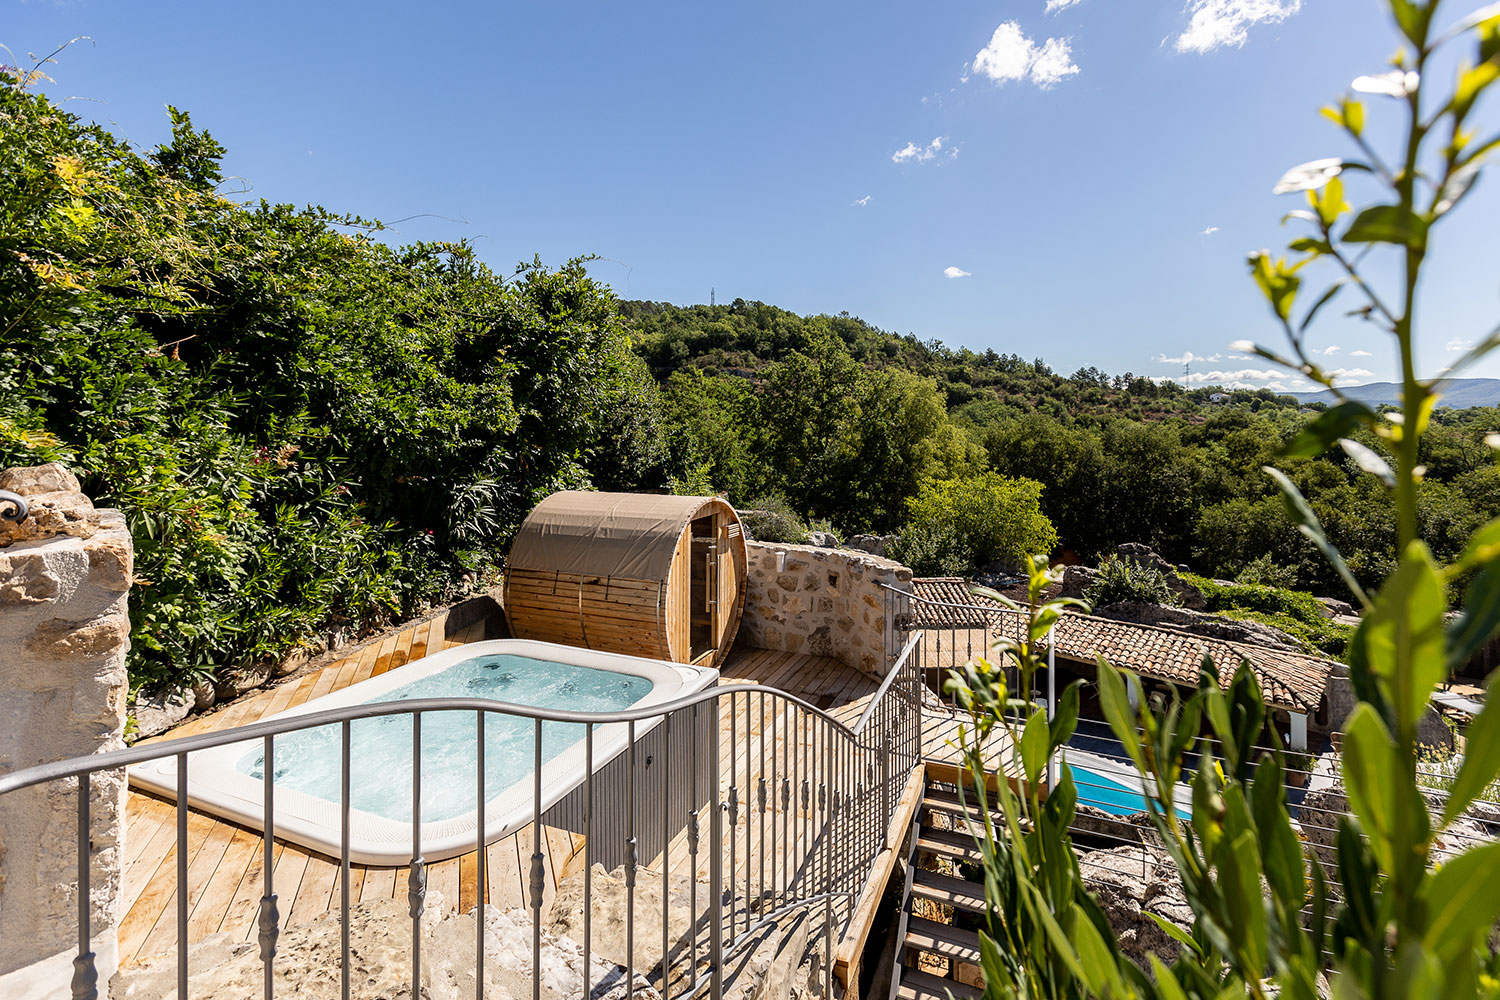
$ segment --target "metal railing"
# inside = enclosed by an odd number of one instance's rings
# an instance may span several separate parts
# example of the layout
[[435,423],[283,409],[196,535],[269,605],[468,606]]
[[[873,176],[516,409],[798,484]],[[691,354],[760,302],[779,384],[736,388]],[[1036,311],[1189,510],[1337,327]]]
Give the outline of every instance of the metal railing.
[[[350,997],[351,754],[357,749],[355,721],[396,716],[411,718],[411,846],[407,890],[411,932],[411,995],[423,994],[422,920],[427,901],[427,865],[422,846],[422,721],[440,713],[471,713],[477,722],[474,752],[478,902],[475,912],[475,996],[484,996],[486,887],[485,808],[497,790],[485,787],[486,718],[501,716],[532,722],[532,815],[537,827],[529,874],[532,996],[540,998],[547,844],[542,834],[544,782],[555,781],[543,753],[544,726],[583,726],[583,997],[593,995],[592,885],[598,814],[620,803],[596,801],[594,741],[597,726],[624,725],[629,732],[623,755],[628,778],[636,774],[637,731],[686,723],[695,736],[707,721],[708,747],[677,762],[692,792],[681,811],[661,801],[639,801],[634,780],[626,780],[623,827],[626,942],[623,966],[626,999],[645,981],[666,999],[723,995],[725,966],[768,925],[796,911],[817,916],[821,923],[802,959],[819,962],[829,996],[834,995],[833,954],[876,855],[883,849],[895,802],[921,751],[921,680],[914,657],[921,635],[914,635],[891,661],[878,690],[854,726],[784,691],[757,684],[727,684],[647,708],[602,713],[556,710],[476,699],[438,698],[354,705],[58,762],[0,776],[0,809],[23,807],[23,790],[58,782],[77,782],[78,948],[70,990],[76,1000],[98,997],[90,902],[91,794],[96,776],[153,760],[176,759],[176,967],[178,1000],[189,997],[189,754],[227,745],[260,740],[263,757],[263,883],[256,922],[266,998],[274,996],[277,941],[286,926],[278,902],[273,847],[276,829],[276,738],[325,726],[339,726],[340,779],[339,824],[341,996]],[[661,959],[653,969],[635,969],[638,880],[659,874],[662,886]],[[686,863],[690,885],[686,931],[672,931],[673,866]],[[657,873],[637,853],[640,834],[659,815],[663,840]],[[672,787],[673,754],[662,755],[662,788]],[[705,862],[707,894],[698,912]]]

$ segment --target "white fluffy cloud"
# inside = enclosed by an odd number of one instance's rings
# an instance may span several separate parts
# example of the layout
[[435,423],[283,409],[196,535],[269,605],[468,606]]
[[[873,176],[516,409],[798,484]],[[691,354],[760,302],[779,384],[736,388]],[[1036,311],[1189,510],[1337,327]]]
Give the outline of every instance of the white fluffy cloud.
[[1339,368],[1324,371],[1326,375],[1333,379],[1336,383],[1349,384],[1354,381],[1372,376],[1374,372],[1361,368]]
[[1065,38],[1048,38],[1039,45],[1024,33],[1017,22],[1009,21],[996,28],[988,45],[977,53],[971,66],[972,72],[983,74],[996,83],[1003,83],[1014,80],[1029,80],[1043,89],[1048,89],[1067,77],[1079,73],[1080,69],[1071,59],[1070,42]]
[[943,154],[950,158],[955,158],[958,154],[957,148],[945,147],[945,137],[936,137],[924,147],[918,145],[914,142],[909,142],[901,149],[895,152],[891,158],[894,163],[902,163],[910,161],[919,162],[928,162]]
[[1356,350],[1351,353],[1351,357],[1370,357],[1372,356],[1371,352],[1363,350]]
[[951,279],[967,277],[972,273],[955,266],[949,266],[944,269],[945,276]]
[[1340,351],[1341,349],[1339,345],[1330,345],[1324,349],[1321,353],[1326,356],[1330,356]]
[[1220,231],[1220,227],[1210,225],[1200,232],[1200,236],[1210,236]]
[[1462,351],[1473,345],[1473,341],[1470,339],[1455,337],[1449,340],[1445,346],[1445,350],[1449,352],[1457,352]]
[[1222,360],[1219,352],[1209,356],[1197,355],[1190,351],[1186,351],[1181,357],[1168,357],[1163,354],[1158,354],[1153,360],[1158,363],[1181,365],[1196,362],[1206,362],[1213,363]]
[[1225,45],[1242,46],[1247,40],[1249,27],[1261,23],[1280,23],[1301,10],[1301,0],[1190,0],[1191,19],[1188,26],[1176,39],[1175,46],[1178,51],[1204,53]]
[[1061,11],[1078,4],[1082,0],[1047,0],[1045,12],[1050,15]]
[[852,204],[862,207],[864,207],[868,205],[872,199],[871,195],[867,194],[867,195],[857,199]]

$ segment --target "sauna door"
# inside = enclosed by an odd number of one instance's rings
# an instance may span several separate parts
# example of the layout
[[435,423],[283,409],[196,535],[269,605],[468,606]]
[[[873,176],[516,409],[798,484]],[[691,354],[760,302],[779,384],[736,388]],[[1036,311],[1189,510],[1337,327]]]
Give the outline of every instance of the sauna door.
[[717,638],[721,630],[718,611],[719,544],[715,528],[716,518],[711,515],[694,519],[691,523],[691,565],[689,599],[689,663],[715,651]]

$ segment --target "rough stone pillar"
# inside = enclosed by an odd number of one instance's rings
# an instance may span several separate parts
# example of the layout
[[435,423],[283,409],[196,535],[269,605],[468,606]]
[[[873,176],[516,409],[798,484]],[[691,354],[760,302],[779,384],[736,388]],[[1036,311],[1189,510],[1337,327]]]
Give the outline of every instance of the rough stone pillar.
[[[122,516],[116,511],[95,509],[74,476],[58,464],[0,471],[0,487],[26,497],[31,511],[23,523],[0,522],[0,773],[122,747],[127,691],[125,656],[128,646],[127,596],[132,577],[133,546]],[[15,1000],[68,995],[77,945],[77,781],[60,781],[0,796],[0,969],[0,997]],[[122,866],[125,775],[118,771],[95,775],[91,784],[91,930],[101,997],[117,963],[118,899]]]

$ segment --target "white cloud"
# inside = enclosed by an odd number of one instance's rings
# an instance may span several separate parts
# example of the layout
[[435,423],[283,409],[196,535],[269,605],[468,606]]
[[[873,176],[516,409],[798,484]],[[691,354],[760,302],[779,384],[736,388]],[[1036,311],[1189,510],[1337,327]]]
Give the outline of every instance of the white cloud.
[[908,142],[905,147],[895,152],[891,158],[894,163],[901,163],[909,161],[926,162],[934,159],[945,152],[950,159],[958,156],[957,148],[945,147],[945,137],[935,137],[926,147],[919,146],[914,142]]
[[1074,6],[1082,0],[1047,0],[1045,12],[1050,15]]
[[855,200],[852,204],[862,207],[864,207],[868,205],[872,199],[872,195],[867,195]]
[[1220,227],[1216,226],[1209,226],[1200,232],[1200,236],[1210,236],[1220,231]]
[[1366,378],[1373,375],[1372,371],[1361,368],[1339,368],[1326,371],[1323,373],[1336,380]]
[[1221,360],[1221,355],[1217,353],[1210,356],[1196,355],[1190,351],[1186,351],[1181,357],[1168,357],[1163,354],[1158,354],[1153,360],[1158,363],[1181,365],[1196,362],[1206,362],[1213,363]]
[[1330,345],[1321,352],[1324,356],[1330,356],[1340,351],[1341,349],[1339,345]]
[[1372,356],[1371,352],[1363,350],[1356,350],[1351,353],[1351,357],[1370,357]]
[[967,277],[972,273],[955,266],[948,266],[944,271],[945,276],[951,279]]
[[1024,33],[1017,22],[1009,21],[996,28],[988,45],[974,56],[972,72],[980,73],[997,83],[1027,79],[1043,89],[1048,89],[1067,77],[1081,72],[1079,67],[1072,62],[1070,44],[1066,38],[1049,38],[1039,45]]
[[1176,39],[1175,46],[1178,51],[1206,53],[1224,45],[1242,46],[1247,40],[1249,27],[1261,23],[1280,23],[1301,10],[1301,0],[1190,0],[1191,19],[1188,27]]
[[1449,352],[1457,352],[1462,351],[1473,345],[1473,341],[1470,339],[1455,337],[1449,340],[1445,346],[1445,350]]
[[1178,376],[1175,380],[1193,384],[1219,384],[1232,385],[1238,388],[1246,388],[1255,387],[1246,380],[1254,380],[1258,382],[1265,382],[1283,377],[1285,373],[1272,369],[1240,369],[1231,371],[1216,370],[1190,373],[1185,376]]

